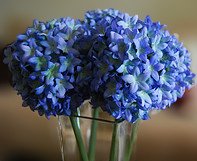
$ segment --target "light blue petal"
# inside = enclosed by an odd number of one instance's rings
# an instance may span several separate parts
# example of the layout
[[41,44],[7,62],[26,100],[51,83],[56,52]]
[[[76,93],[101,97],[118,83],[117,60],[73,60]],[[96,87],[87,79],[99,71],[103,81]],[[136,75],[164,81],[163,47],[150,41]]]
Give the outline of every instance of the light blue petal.
[[168,45],[167,43],[160,43],[158,46],[158,47],[160,50],[164,50]]
[[148,120],[150,118],[147,111],[142,111],[144,110],[139,109],[139,111],[138,115],[140,119],[144,120]]
[[63,87],[61,84],[58,88],[59,97],[62,98],[66,97],[65,96],[66,91],[64,87]]
[[45,88],[45,86],[43,85],[41,86],[36,88],[36,94],[39,95],[42,93],[43,93],[43,92]]
[[163,69],[165,67],[164,64],[158,63],[155,65],[154,64],[154,69],[157,71],[159,71]]
[[29,54],[29,56],[31,52],[31,48],[29,46],[22,44],[21,43],[21,48],[24,52]]
[[142,81],[143,82],[140,82],[138,83],[139,87],[143,90],[149,90],[149,87],[147,83]]
[[118,25],[123,27],[124,29],[128,27],[128,24],[126,22],[122,21],[118,21],[117,23]]
[[125,112],[125,116],[126,118],[125,119],[129,122],[131,122],[132,118],[132,114],[131,114],[130,110],[126,109]]
[[110,32],[111,40],[116,42],[118,40],[123,38],[121,35],[113,31]]
[[33,64],[34,64],[38,63],[39,59],[38,57],[31,57],[32,58],[28,59],[28,62],[32,63]]
[[74,87],[71,83],[67,82],[65,84],[65,88],[68,89],[73,89]]
[[131,93],[135,93],[138,89],[138,84],[136,82],[132,82],[134,83],[130,84],[130,91]]
[[118,46],[119,45],[115,45],[111,47],[110,48],[112,52],[118,52],[119,51]]
[[50,48],[50,44],[46,41],[41,41],[40,44],[45,47],[48,48]]
[[143,91],[139,91],[138,93],[137,91],[137,94],[141,99],[150,104],[152,104],[152,101],[150,97],[147,93]]
[[150,72],[148,70],[147,72],[142,74],[138,76],[138,79],[141,83],[141,81],[145,81],[149,79],[147,78],[150,78]]
[[169,99],[172,99],[172,94],[168,91],[163,91],[163,95]]
[[151,74],[151,76],[156,80],[154,81],[159,81],[159,76],[158,72],[153,70]]
[[129,74],[122,76],[122,80],[123,78],[124,82],[128,83],[132,84],[130,83],[135,83],[136,81],[134,76]]
[[24,40],[28,39],[29,38],[25,35],[21,34],[22,35],[18,35],[17,38],[17,39],[21,41]]
[[123,63],[116,71],[119,73],[123,73],[125,69],[125,65]]

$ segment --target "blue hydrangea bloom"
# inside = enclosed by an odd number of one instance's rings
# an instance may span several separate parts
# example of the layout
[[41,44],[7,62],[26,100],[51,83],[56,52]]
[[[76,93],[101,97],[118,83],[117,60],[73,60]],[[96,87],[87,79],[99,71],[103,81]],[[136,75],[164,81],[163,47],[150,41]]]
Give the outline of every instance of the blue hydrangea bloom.
[[178,41],[176,37],[172,35],[166,30],[164,25],[162,25],[158,22],[153,22],[149,16],[146,17],[144,21],[138,19],[138,16],[130,16],[117,10],[111,9],[107,9],[105,10],[96,10],[87,12],[85,16],[85,20],[92,36],[93,45],[89,53],[93,68],[93,72],[91,84],[91,102],[95,107],[99,106],[117,119],[122,119],[130,122],[134,122],[138,119],[148,120],[150,111],[164,109],[169,106],[184,94],[185,89],[190,89],[194,75],[190,69],[190,55],[186,48]]
[[4,61],[8,66],[13,76],[13,86],[23,98],[23,106],[28,106],[34,111],[38,111],[40,115],[65,115],[69,116],[76,112],[76,110],[85,100],[90,99],[93,108],[100,107],[111,115],[116,119],[125,120],[129,122],[134,122],[138,119],[147,120],[151,111],[164,109],[183,96],[185,90],[190,88],[193,82],[194,75],[190,69],[191,61],[189,52],[177,38],[169,33],[159,22],[153,22],[148,15],[144,20],[140,20],[137,15],[133,16],[114,9],[107,9],[103,10],[98,10],[88,11],[85,15],[84,21],[75,20],[71,18],[61,18],[46,22],[34,21],[33,26],[28,28],[25,33],[18,36],[16,41],[9,45],[5,50],[5,57]]
[[13,86],[23,98],[23,106],[29,106],[33,111],[37,110],[41,116],[44,114],[48,117],[51,115],[71,115],[83,102],[88,96],[84,91],[83,83],[82,81],[77,83],[78,73],[82,72],[83,67],[87,64],[83,64],[83,53],[80,53],[77,43],[83,36],[85,32],[82,22],[68,17],[66,18],[55,19],[46,23],[35,20],[32,27],[29,27],[25,33],[18,36],[16,41],[9,45],[5,50],[5,56],[4,63],[8,64],[9,68],[13,75]]

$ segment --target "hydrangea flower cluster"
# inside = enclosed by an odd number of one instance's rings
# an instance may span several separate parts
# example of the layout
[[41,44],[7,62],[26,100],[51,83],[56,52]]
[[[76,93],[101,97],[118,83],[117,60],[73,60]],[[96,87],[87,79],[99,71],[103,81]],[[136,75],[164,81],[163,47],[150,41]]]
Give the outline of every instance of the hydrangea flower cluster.
[[[78,77],[78,73],[81,73],[84,65],[84,55],[79,52],[75,46],[77,41],[83,38],[85,32],[80,21],[69,18],[65,18],[55,19],[46,23],[35,20],[32,27],[28,28],[26,32],[18,36],[16,41],[14,42],[5,49],[5,56],[4,62],[8,64],[9,68],[13,75],[13,85],[14,87],[22,97],[23,101],[23,106],[29,106],[33,111],[37,110],[41,116],[45,114],[47,117],[51,115],[71,115],[81,105],[83,101],[89,97],[87,92],[84,92],[83,82],[81,77]],[[88,78],[85,74],[83,79]]]
[[45,23],[35,20],[33,26],[27,29],[26,33],[18,36],[16,41],[14,42],[5,49],[5,57],[4,62],[8,64],[9,68],[13,75],[13,86],[22,97],[24,106],[29,106],[33,111],[37,110],[41,116],[45,114],[47,117],[51,115],[72,115],[76,110],[85,100],[90,99],[93,108],[100,107],[111,115],[116,119],[126,120],[130,122],[134,122],[138,119],[148,120],[150,111],[164,109],[169,106],[184,94],[185,89],[191,88],[194,76],[190,69],[191,62],[189,53],[185,47],[172,35],[158,22],[154,22],[147,16],[144,21],[138,19],[138,16],[132,16],[113,9],[107,9],[101,10],[88,11],[85,15],[85,20],[81,21],[68,18],[62,18],[53,20]]
[[98,10],[87,12],[85,16],[85,22],[89,25],[89,29],[94,37],[94,43],[89,54],[92,59],[93,69],[93,77],[91,83],[92,103],[95,107],[100,106],[117,119],[122,119],[130,122],[134,122],[139,118],[145,120],[149,118],[149,112],[152,110],[157,110],[164,109],[169,106],[179,98],[183,96],[185,89],[191,87],[192,82],[194,75],[190,70],[190,55],[185,47],[178,41],[176,37],[172,35],[158,22],[152,22],[151,18],[147,16],[144,21],[139,20],[137,16],[130,16],[117,10],[109,9],[104,10]]

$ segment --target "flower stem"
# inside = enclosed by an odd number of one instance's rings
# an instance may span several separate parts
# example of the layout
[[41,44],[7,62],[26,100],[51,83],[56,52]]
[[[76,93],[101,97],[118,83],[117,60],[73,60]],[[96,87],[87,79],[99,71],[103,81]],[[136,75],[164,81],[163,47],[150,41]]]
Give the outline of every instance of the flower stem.
[[131,138],[130,139],[128,142],[128,145],[126,142],[127,147],[126,145],[125,150],[124,161],[130,161],[132,159],[135,146],[137,140],[137,136],[139,124],[140,121],[138,119],[132,126]]
[[112,137],[111,146],[110,153],[110,157],[109,161],[117,161],[118,153],[118,143],[119,145],[118,138],[118,123],[114,123]]
[[59,124],[58,132],[60,144],[61,153],[62,157],[62,161],[65,161],[64,156],[64,140],[62,126],[61,120],[59,115],[58,117],[58,126]]
[[[97,120],[95,120],[93,119],[92,122],[91,128],[91,132],[89,146],[88,156],[90,161],[94,161],[95,159],[95,152],[96,140],[97,130],[98,124]],[[93,108],[93,117],[94,118],[98,118],[99,114],[99,108],[95,108],[94,110]]]
[[78,146],[82,160],[83,161],[88,161],[88,157],[87,154],[83,141],[80,129],[77,122],[77,118],[76,117],[72,117],[71,115],[70,120],[75,136]]

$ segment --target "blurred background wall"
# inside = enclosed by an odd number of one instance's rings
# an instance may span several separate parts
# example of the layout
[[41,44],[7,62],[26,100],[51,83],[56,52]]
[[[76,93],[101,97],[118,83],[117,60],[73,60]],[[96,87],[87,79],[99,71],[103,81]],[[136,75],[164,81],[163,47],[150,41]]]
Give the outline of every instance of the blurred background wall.
[[[40,118],[37,114],[33,113],[28,109],[21,108],[21,99],[9,85],[10,76],[6,67],[2,62],[2,50],[5,46],[13,41],[19,33],[23,33],[28,26],[32,25],[32,22],[35,18],[43,21],[66,16],[70,16],[74,18],[83,18],[84,12],[88,10],[99,8],[103,9],[108,8],[115,8],[132,15],[137,14],[143,19],[146,15],[150,15],[154,21],[159,21],[163,24],[167,24],[167,28],[172,33],[177,33],[180,39],[185,45],[191,53],[193,61],[192,66],[193,71],[197,74],[197,8],[197,0],[139,0],[135,1],[129,0],[74,0],[70,1],[66,0],[4,0],[0,0],[0,72],[0,148],[0,158],[7,155],[24,155],[29,153],[42,160],[60,160],[60,154],[56,126],[57,121],[54,117],[48,121],[44,118]],[[180,100],[173,108],[154,116],[150,121],[143,122],[140,129],[136,159],[142,161],[174,161],[178,160],[197,161],[197,143],[197,88],[195,87],[185,95],[184,99]]]

